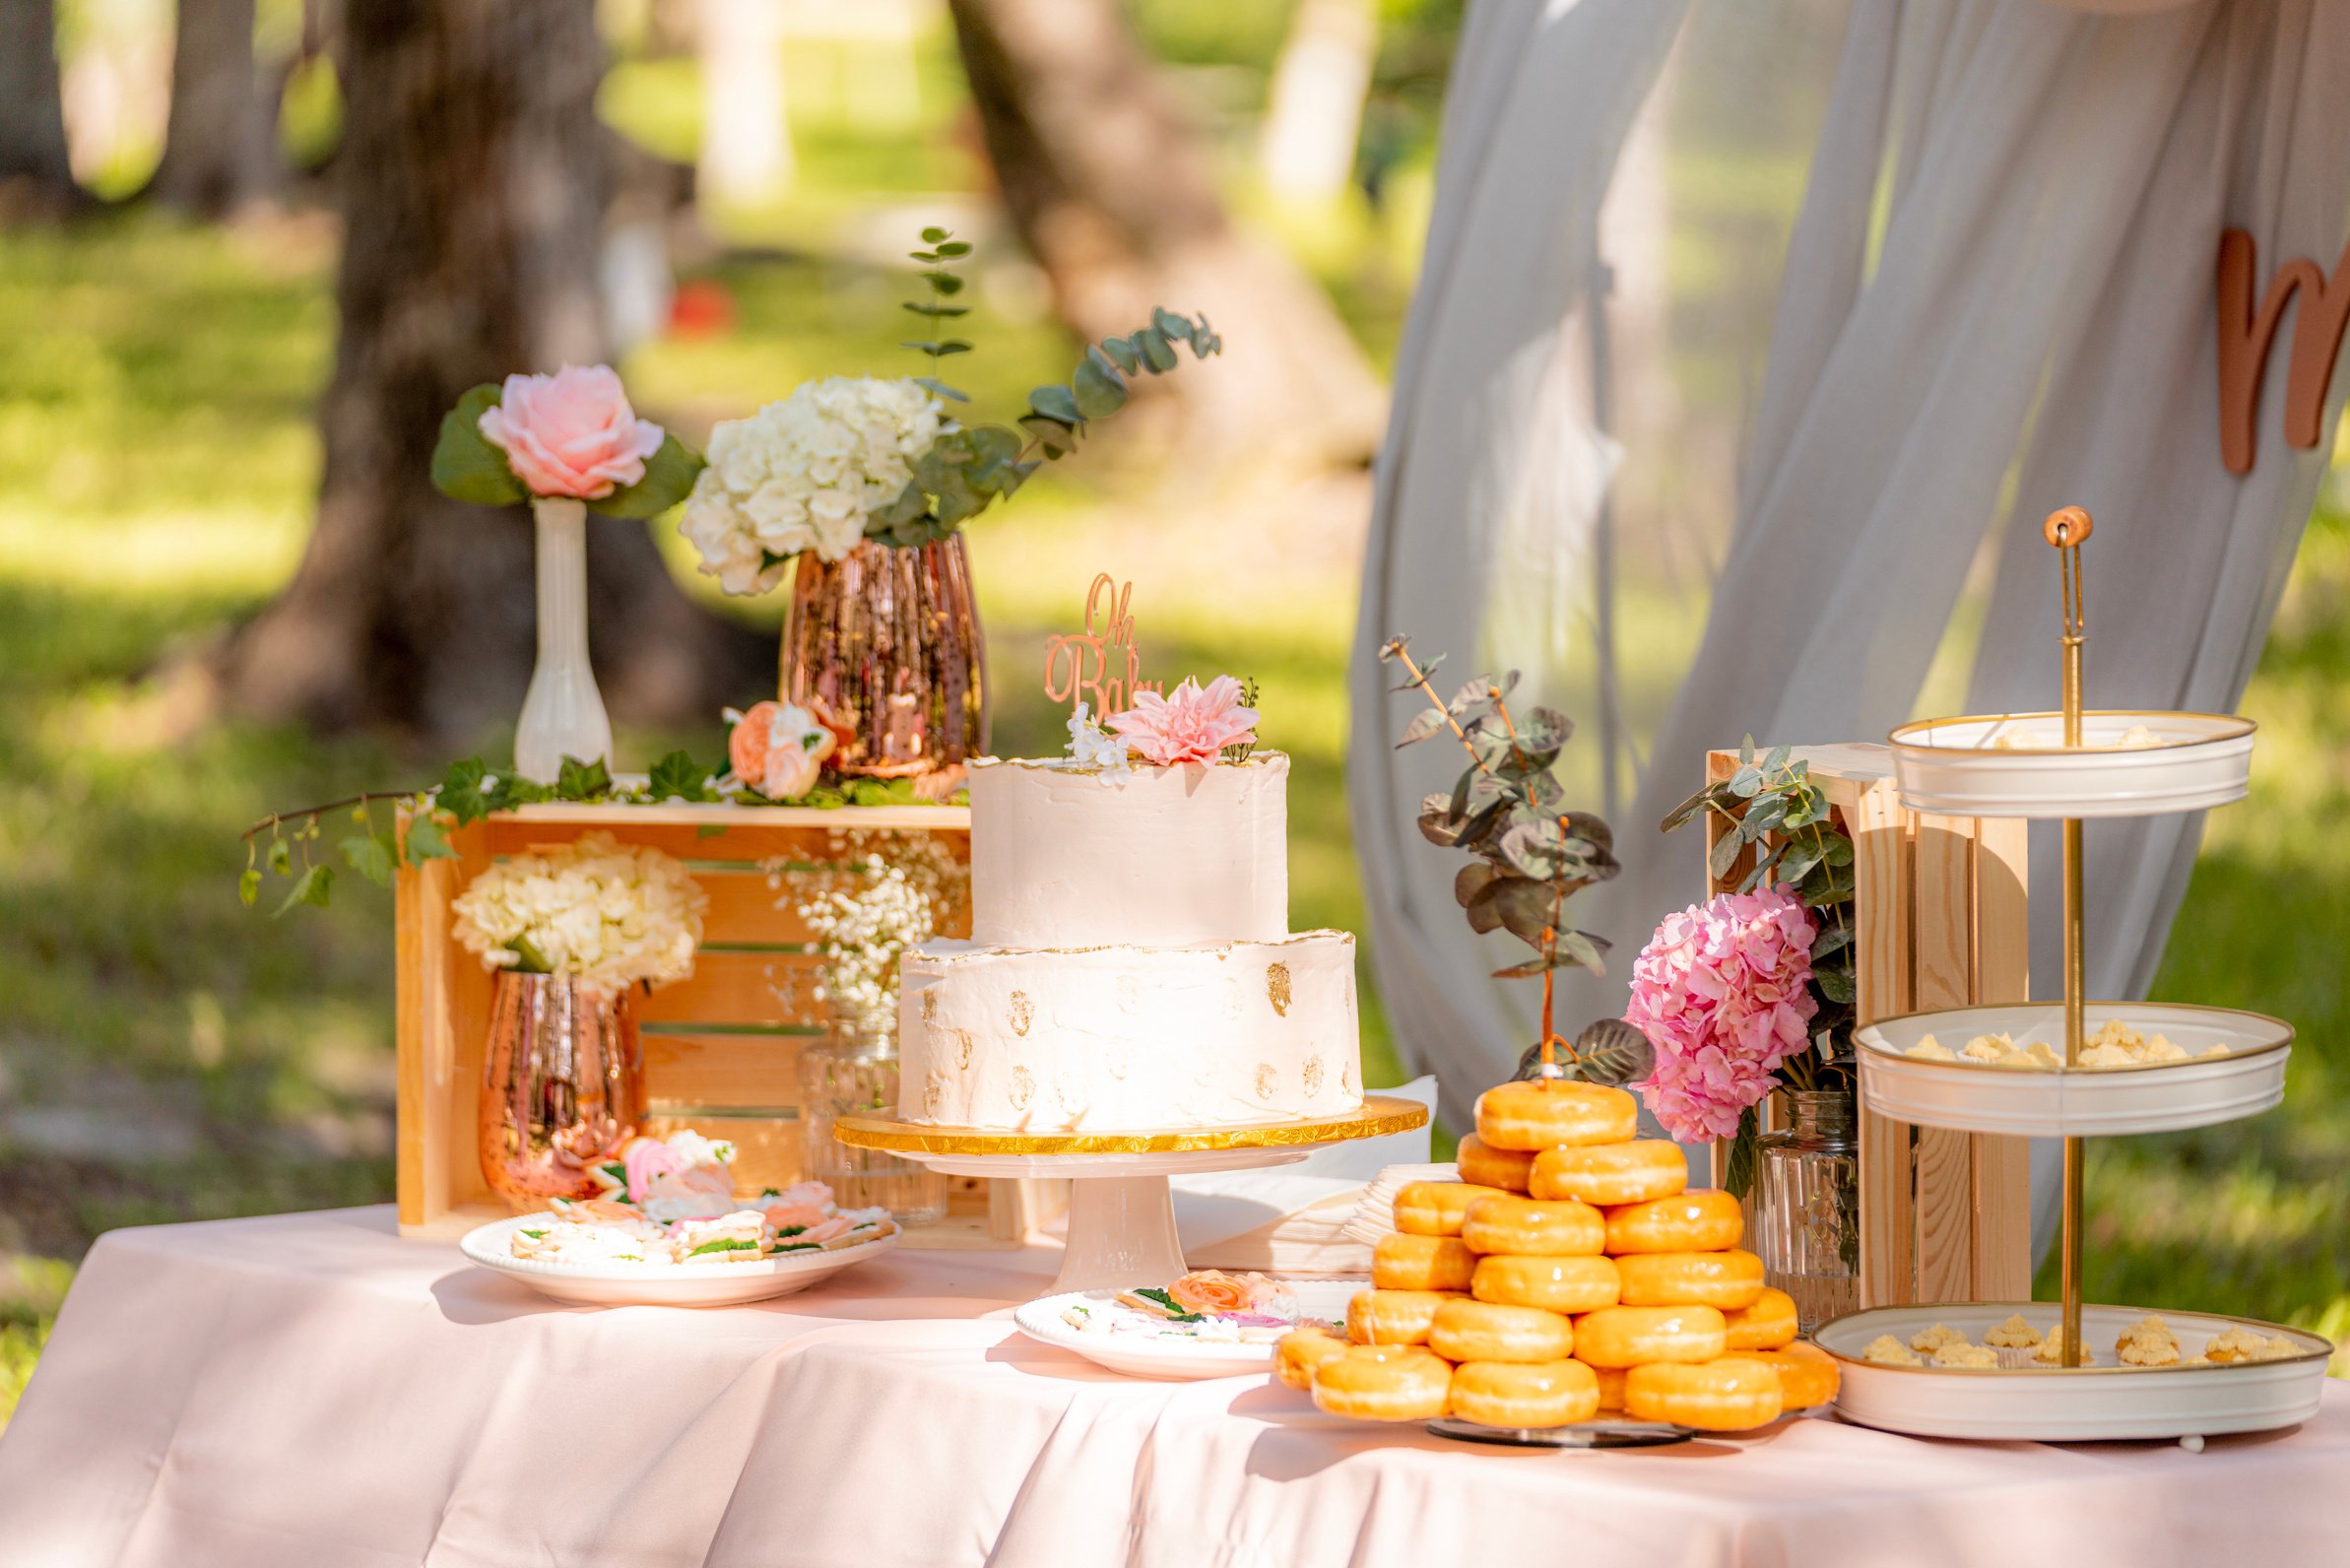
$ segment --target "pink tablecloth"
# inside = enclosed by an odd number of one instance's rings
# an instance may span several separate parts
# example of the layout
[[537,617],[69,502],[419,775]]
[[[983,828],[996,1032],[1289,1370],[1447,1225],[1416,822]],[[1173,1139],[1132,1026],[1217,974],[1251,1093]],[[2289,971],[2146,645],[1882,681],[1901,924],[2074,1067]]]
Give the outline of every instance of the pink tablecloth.
[[114,1232],[92,1253],[0,1453],[0,1563],[9,1568],[461,1568],[976,1564],[1158,1568],[1435,1568],[1439,1565],[1960,1564],[2342,1564],[2350,1474],[2350,1387],[2332,1387],[2320,1417],[2286,1435],[2215,1440],[2198,1456],[2169,1445],[1999,1446],[1922,1443],[1813,1418],[1760,1436],[1641,1453],[1508,1452],[1338,1423],[1262,1378],[1171,1385],[1125,1381],[1019,1337],[1006,1310],[1050,1272],[1050,1254],[898,1253],[763,1307],[710,1311],[564,1309],[464,1264],[451,1244],[399,1240],[385,1209]]

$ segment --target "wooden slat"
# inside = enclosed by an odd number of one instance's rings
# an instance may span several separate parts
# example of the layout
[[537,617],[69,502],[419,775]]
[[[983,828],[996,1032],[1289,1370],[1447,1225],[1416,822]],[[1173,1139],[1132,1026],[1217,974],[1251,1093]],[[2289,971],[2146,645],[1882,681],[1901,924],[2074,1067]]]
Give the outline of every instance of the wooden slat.
[[[1912,1010],[1966,1006],[1971,999],[1975,921],[1972,916],[1974,820],[1912,813]],[[1914,1299],[1924,1301],[1963,1300],[1972,1295],[1974,1192],[1972,1136],[1946,1129],[1919,1128],[1915,1132],[1914,1209]]]
[[635,998],[636,1016],[646,1022],[777,1023],[821,1024],[826,1008],[816,995],[821,968],[820,959],[811,954],[712,951],[698,953],[692,977]]
[[665,1034],[646,1032],[642,1038],[648,1094],[657,1106],[788,1108],[799,1105],[798,1059],[802,1044],[817,1035],[727,1034],[712,1033]]
[[[1830,780],[1829,797],[1844,813],[1846,826],[1855,843],[1857,1021],[1863,1023],[1908,1011],[1910,975],[1909,841],[1906,817],[1890,781]],[[1861,1219],[1860,1293],[1862,1307],[1910,1300],[1915,1278],[1912,1128],[1876,1114],[1862,1103],[1860,1117],[1860,1215]]]
[[[2020,1002],[2029,998],[2028,884],[2028,823],[2021,819],[1983,819],[1977,821],[1974,872],[1975,949],[1972,1001],[1978,1004]],[[2029,1140],[1979,1135],[1974,1139],[1974,1247],[1973,1297],[1984,1300],[2025,1300],[2031,1298],[2031,1210]]]
[[713,824],[734,831],[767,828],[831,830],[835,828],[881,829],[969,833],[970,816],[968,807],[932,806],[853,807],[829,810],[799,807],[749,807],[731,804],[641,806],[548,803],[521,806],[492,819],[505,822],[546,823],[563,827],[626,828],[630,841],[650,841],[639,836],[648,830],[676,826],[690,830]]
[[[823,813],[815,815],[832,819],[828,825],[779,825],[770,823],[705,824],[614,823],[606,820],[496,816],[484,820],[491,855],[503,856],[526,852],[533,847],[564,844],[590,831],[610,831],[627,843],[648,846],[682,860],[755,863],[773,860],[824,861],[837,858],[833,848],[834,835],[847,828],[873,829],[876,823],[841,820],[842,813]],[[951,828],[949,841],[958,858],[968,858],[968,823]],[[702,826],[721,825],[719,832],[705,833]],[[628,808],[580,809],[625,812]]]

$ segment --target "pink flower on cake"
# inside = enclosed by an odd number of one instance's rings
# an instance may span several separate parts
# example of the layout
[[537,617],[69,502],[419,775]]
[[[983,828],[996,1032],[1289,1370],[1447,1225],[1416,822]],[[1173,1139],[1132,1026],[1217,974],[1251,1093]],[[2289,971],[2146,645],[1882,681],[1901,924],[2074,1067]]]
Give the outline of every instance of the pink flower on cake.
[[1781,889],[1747,894],[1724,894],[1665,918],[1633,966],[1631,1001],[1625,1017],[1648,1037],[1657,1052],[1651,1076],[1635,1085],[1665,1130],[1684,1142],[1707,1142],[1735,1136],[1740,1114],[1770,1093],[1779,1064],[1808,1046],[1807,1024],[1818,1009],[1809,993],[1810,949],[1817,933],[1813,918],[1798,900]]
[[1125,739],[1133,751],[1158,767],[1187,763],[1214,763],[1225,747],[1253,742],[1258,711],[1242,704],[1242,685],[1230,676],[1219,676],[1204,688],[1188,678],[1172,693],[1137,692],[1134,707],[1108,717],[1105,725]]
[[635,417],[616,372],[607,366],[564,366],[554,375],[510,374],[503,383],[499,403],[484,412],[478,424],[483,437],[502,450],[516,476],[537,495],[598,499],[643,479],[646,461],[663,445],[662,427]]

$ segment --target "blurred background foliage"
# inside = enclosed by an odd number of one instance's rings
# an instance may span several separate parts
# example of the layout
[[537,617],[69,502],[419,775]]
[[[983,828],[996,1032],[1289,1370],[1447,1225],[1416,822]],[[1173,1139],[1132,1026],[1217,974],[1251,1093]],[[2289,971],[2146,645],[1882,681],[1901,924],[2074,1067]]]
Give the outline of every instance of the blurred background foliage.
[[[316,732],[219,713],[201,675],[210,651],[288,584],[311,528],[321,476],[315,402],[333,364],[338,226],[329,201],[343,120],[331,14],[299,0],[259,0],[248,21],[265,111],[263,175],[214,213],[160,190],[175,11],[169,0],[56,0],[55,33],[74,192],[0,229],[0,1422],[29,1372],[77,1259],[109,1226],[388,1200],[391,1189],[391,942],[389,897],[351,879],[329,914],[272,924],[237,907],[235,834],[265,811],[436,774],[451,753],[498,754],[504,733]],[[693,436],[816,373],[915,370],[900,351],[906,238],[929,221],[979,241],[960,381],[987,411],[1067,370],[1074,339],[1001,207],[947,7],[938,0],[777,5],[775,145],[748,193],[712,164],[699,10],[685,0],[603,0],[602,121],[657,164],[699,165],[698,198],[660,205],[675,294],[621,362],[640,409]],[[2157,990],[2166,997],[2280,1013],[2303,1030],[2285,1109],[2248,1124],[2093,1145],[2092,1297],[2252,1313],[2350,1334],[2350,1010],[2335,943],[2350,923],[2350,841],[2327,829],[2350,800],[2350,482],[2328,486],[2246,710],[2263,727],[2251,804],[2215,817]],[[1133,579],[1143,660],[1158,675],[1243,673],[1262,683],[1269,740],[1292,753],[1293,919],[1359,931],[1363,918],[1343,801],[1344,688],[1368,474],[1345,463],[1273,484],[1174,484],[1145,421],[1137,438],[1043,476],[972,539],[997,674],[997,750],[1019,754],[1060,749],[1035,680],[1046,630],[1069,628],[1095,570]],[[1233,220],[1303,269],[1380,377],[1392,366],[1431,197],[1440,99],[1460,0],[1124,0],[1123,15],[1191,122]],[[1284,154],[1273,133],[1285,56],[1306,36],[1350,40],[1296,145]],[[1757,183],[1802,176],[1725,159],[1671,171],[1678,200],[1726,224]],[[669,527],[655,542],[695,602],[771,634],[782,599],[724,604]],[[623,766],[681,744],[715,758],[723,742],[715,714],[622,730]],[[1365,973],[1366,1081],[1402,1076]]]

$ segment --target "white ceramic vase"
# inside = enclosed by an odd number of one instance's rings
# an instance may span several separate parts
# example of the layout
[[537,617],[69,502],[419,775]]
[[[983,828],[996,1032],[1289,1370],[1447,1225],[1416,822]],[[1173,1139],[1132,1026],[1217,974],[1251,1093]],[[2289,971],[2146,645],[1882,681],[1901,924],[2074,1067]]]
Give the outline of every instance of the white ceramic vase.
[[524,776],[540,783],[555,783],[564,756],[610,764],[613,744],[610,722],[592,673],[587,641],[586,510],[582,500],[562,497],[534,497],[537,606],[537,657],[515,737],[515,765]]

